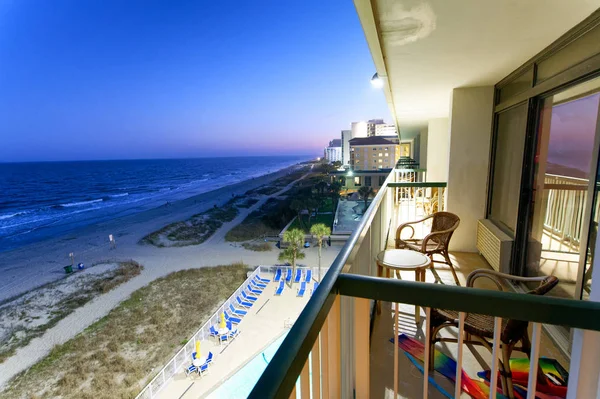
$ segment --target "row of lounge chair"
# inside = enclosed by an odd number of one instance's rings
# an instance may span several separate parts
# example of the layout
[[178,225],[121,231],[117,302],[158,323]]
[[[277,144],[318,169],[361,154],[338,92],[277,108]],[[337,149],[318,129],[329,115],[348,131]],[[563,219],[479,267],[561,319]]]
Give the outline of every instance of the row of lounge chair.
[[[307,269],[305,274],[302,269],[298,268],[295,273],[294,280],[295,283],[299,283],[303,281],[307,283],[311,282],[312,278],[312,269]],[[282,276],[283,272],[281,268],[278,268],[275,273],[274,280],[275,282],[279,282],[283,281]],[[285,282],[290,282],[292,278],[292,268],[286,268]]]

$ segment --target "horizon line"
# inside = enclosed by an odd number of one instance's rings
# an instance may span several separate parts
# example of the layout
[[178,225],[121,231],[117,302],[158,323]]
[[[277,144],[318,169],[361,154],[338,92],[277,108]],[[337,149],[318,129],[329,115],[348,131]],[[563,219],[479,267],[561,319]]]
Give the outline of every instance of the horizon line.
[[86,159],[64,160],[42,160],[20,161],[4,161],[0,160],[0,164],[13,164],[36,163],[40,163],[79,162],[99,162],[122,161],[132,161],[155,160],[178,160],[201,159],[226,158],[247,158],[270,157],[284,158],[287,157],[299,157],[320,158],[320,155],[300,154],[292,154],[290,155],[236,155],[214,156],[171,157],[145,158],[125,158],[103,159]]

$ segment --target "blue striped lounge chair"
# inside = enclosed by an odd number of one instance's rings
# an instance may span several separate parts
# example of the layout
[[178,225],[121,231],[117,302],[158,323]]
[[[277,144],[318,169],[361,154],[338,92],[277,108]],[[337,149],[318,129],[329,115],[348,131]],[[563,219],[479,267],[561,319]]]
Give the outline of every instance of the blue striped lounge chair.
[[250,284],[249,282],[250,286],[254,288],[254,289],[261,290],[261,293],[266,287],[266,285],[262,284],[258,284],[252,280],[251,279]]
[[302,275],[302,271],[301,269],[297,269],[296,272],[296,276],[295,274],[294,281],[295,283],[299,283],[301,281]]
[[269,283],[271,280],[263,278],[259,275],[256,276],[259,281],[263,283]]
[[261,294],[263,290],[258,288],[254,288],[251,284],[248,284],[246,288],[250,293],[257,294]]
[[276,290],[275,293],[276,296],[280,296],[282,293],[284,289],[285,284],[283,280],[280,280],[279,285]]
[[305,293],[306,289],[306,282],[301,282],[300,287],[297,292],[297,296],[299,297],[303,297]]
[[263,283],[259,280],[257,276],[255,276],[251,282],[258,287],[263,289],[267,287],[267,285]]
[[246,308],[246,309],[251,307],[254,304],[251,302],[242,300],[239,296],[236,296],[236,301],[239,307]]
[[251,295],[248,295],[245,290],[242,290],[242,295],[245,301],[253,302],[257,300],[258,298]]
[[274,280],[274,282],[279,282],[281,278],[282,272],[280,268],[278,268],[275,273]]
[[238,324],[241,323],[242,319],[234,316],[230,316],[227,312],[228,311],[224,311],[225,319],[229,321],[234,324]]
[[236,315],[243,316],[247,314],[247,311],[238,309],[233,306],[234,305],[230,303],[229,306],[229,308],[233,315]]
[[287,268],[286,271],[286,275],[285,280],[286,282],[290,282],[292,278],[292,272],[291,268]]
[[312,271],[313,270],[309,269],[306,271],[305,278],[305,282],[309,284],[312,279]]

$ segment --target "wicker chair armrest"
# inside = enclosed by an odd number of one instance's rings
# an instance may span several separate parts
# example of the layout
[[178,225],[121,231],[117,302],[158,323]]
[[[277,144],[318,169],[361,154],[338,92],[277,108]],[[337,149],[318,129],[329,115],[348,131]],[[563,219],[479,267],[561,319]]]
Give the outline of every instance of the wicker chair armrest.
[[540,284],[546,281],[548,278],[547,276],[531,277],[525,277],[517,276],[499,272],[494,270],[484,269],[477,269],[470,273],[467,278],[467,287],[473,287],[474,282],[479,278],[483,277],[493,281],[500,290],[503,290],[502,284],[502,280],[510,280],[520,282],[539,282]]
[[402,224],[397,228],[396,233],[396,245],[401,239],[401,233],[403,229],[409,227],[412,231],[411,236],[407,239],[412,239],[414,236],[415,230],[413,226],[412,225],[420,223],[433,217],[433,215],[429,216],[419,220],[410,222],[406,222]]

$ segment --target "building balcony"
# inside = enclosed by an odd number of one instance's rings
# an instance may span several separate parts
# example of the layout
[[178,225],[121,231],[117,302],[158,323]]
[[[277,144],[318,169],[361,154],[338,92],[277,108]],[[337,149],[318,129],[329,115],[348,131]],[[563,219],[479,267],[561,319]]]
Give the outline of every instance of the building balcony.
[[[300,315],[250,394],[252,398],[296,397],[307,398],[339,398],[496,397],[495,391],[507,397],[535,397],[535,386],[540,393],[548,388],[560,391],[559,397],[577,398],[596,397],[600,367],[599,303],[521,293],[518,285],[505,285],[500,292],[492,281],[480,278],[474,288],[466,288],[467,276],[474,270],[491,268],[481,256],[475,253],[450,252],[450,258],[457,271],[458,287],[449,267],[437,264],[425,272],[425,282],[415,282],[415,272],[402,272],[397,276],[377,277],[376,254],[394,246],[394,233],[399,224],[445,208],[445,183],[424,183],[394,169],[380,189],[368,210]],[[526,320],[531,349],[527,353],[511,352],[510,359],[526,359],[524,369],[510,365],[517,388],[504,387],[502,354],[505,326],[507,320]],[[472,335],[465,332],[465,321],[474,315],[493,321],[489,347],[443,341],[449,337],[464,342],[474,340]],[[433,347],[441,360],[430,361],[429,352],[434,309],[457,311],[457,326],[444,329],[435,337],[443,339]],[[547,332],[554,326],[570,328],[572,332],[571,348],[565,353],[557,348]],[[569,373],[568,386],[561,386],[560,376],[546,371],[551,358],[555,368]],[[456,361],[457,367],[444,369],[444,363]],[[488,371],[486,383],[477,373]],[[537,376],[540,363],[544,366],[544,373]],[[415,234],[427,233],[426,226]]]

